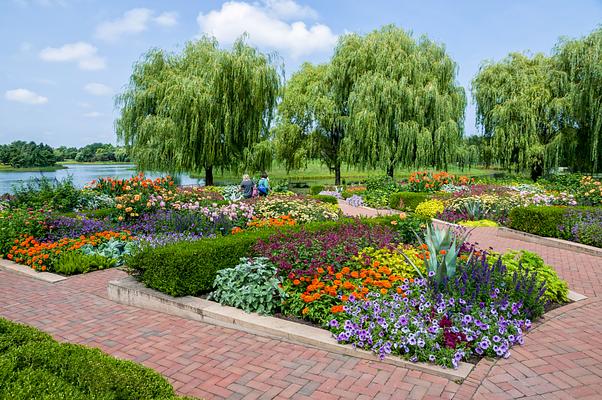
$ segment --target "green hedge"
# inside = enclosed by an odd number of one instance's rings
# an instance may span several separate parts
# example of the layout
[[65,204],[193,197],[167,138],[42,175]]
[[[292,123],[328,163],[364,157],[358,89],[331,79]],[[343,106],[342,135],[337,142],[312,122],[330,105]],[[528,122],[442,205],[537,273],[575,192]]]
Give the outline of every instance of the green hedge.
[[417,192],[399,192],[390,194],[389,203],[390,208],[400,210],[414,211],[417,205],[431,197],[431,194],[427,193]]
[[34,399],[67,399],[71,400],[96,399],[177,399],[171,386],[166,379],[156,372],[133,362],[115,359],[99,350],[72,344],[61,344],[39,330],[0,318],[0,398],[17,400]]
[[[214,281],[218,271],[222,269],[235,267],[239,262],[240,258],[252,256],[251,249],[259,239],[266,239],[280,230],[295,231],[302,229],[316,232],[334,227],[342,222],[327,221],[298,226],[284,227],[279,229],[264,229],[256,231],[247,231],[232,235],[203,239],[192,242],[182,242],[155,248],[145,248],[126,259],[126,263],[131,273],[147,286],[173,296],[198,295],[212,290]],[[414,230],[419,230],[425,221],[417,218],[408,218],[392,226],[391,220],[400,218],[396,216],[385,216],[378,218],[365,219],[364,222],[370,224],[385,224],[398,231],[401,238],[409,243],[414,239]],[[350,221],[353,219],[344,219],[341,221]]]
[[328,195],[313,195],[312,198],[327,203],[334,204],[338,204],[338,201],[336,197]]
[[[236,267],[241,257],[252,256],[251,249],[259,239],[266,239],[278,231],[274,229],[262,229],[257,231],[247,231],[233,235],[202,239],[192,242],[181,242],[155,248],[145,248],[126,259],[127,268],[147,286],[173,296],[197,295],[211,290],[218,270]],[[329,221],[304,225],[304,229],[319,231],[334,226],[336,222]],[[299,230],[301,226],[293,226],[280,229],[291,230]]]
[[317,195],[322,191],[324,190],[324,185],[316,185],[310,187],[309,191],[311,195]]
[[558,206],[530,206],[526,207],[518,207],[511,210],[509,216],[509,224],[510,228],[529,233],[547,237],[560,237],[560,232],[557,226],[561,225],[567,208]]

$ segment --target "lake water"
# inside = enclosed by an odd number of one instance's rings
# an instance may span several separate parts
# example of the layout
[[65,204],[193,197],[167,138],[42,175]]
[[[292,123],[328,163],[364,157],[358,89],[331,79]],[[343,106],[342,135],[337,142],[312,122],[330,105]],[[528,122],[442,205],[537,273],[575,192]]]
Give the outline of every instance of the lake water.
[[[128,178],[136,174],[135,166],[131,164],[66,164],[67,169],[62,169],[50,172],[12,172],[0,171],[0,194],[5,193],[10,193],[13,186],[22,182],[26,182],[32,178],[39,178],[43,176],[49,179],[56,179],[60,180],[71,176],[75,185],[79,187],[82,187],[91,181],[103,177],[112,177],[117,179]],[[188,175],[183,174],[173,178],[177,183],[183,185],[197,184],[203,185],[205,180],[192,178]],[[156,178],[162,176],[166,174],[149,173],[144,174],[150,178]]]

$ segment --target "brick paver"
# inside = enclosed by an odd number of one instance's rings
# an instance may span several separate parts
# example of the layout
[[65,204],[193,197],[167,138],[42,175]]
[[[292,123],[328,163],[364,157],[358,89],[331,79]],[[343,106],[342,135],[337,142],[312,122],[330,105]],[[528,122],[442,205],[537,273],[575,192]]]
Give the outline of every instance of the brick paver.
[[100,348],[118,357],[134,360],[157,370],[172,382],[179,393],[207,398],[250,399],[380,399],[431,398],[483,399],[538,398],[545,399],[602,398],[602,297],[602,281],[597,271],[602,271],[602,258],[498,237],[492,228],[477,228],[472,237],[484,247],[491,246],[497,250],[525,248],[537,252],[567,280],[571,289],[589,296],[587,300],[569,305],[550,312],[526,337],[526,345],[512,348],[510,359],[482,360],[462,384],[420,372],[336,354],[306,346],[254,335],[242,332],[114,303],[107,299],[106,286],[108,281],[125,275],[117,270],[101,271],[73,278],[57,284],[45,283],[13,272],[0,269],[0,316],[38,327],[60,340],[85,344]]

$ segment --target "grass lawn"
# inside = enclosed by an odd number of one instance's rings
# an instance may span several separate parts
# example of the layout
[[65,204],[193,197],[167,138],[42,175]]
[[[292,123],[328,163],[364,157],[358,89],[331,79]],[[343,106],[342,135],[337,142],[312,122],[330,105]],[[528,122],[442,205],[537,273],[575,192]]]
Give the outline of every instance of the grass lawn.
[[[334,174],[329,171],[327,167],[316,161],[308,163],[307,169],[303,169],[287,172],[285,168],[278,163],[274,163],[271,169],[267,171],[272,182],[287,179],[291,182],[302,182],[309,181],[313,184],[334,184]],[[371,176],[383,175],[385,171],[372,169],[362,170],[351,167],[344,166],[341,171],[342,181],[345,183],[353,183],[362,181]],[[453,174],[472,176],[476,177],[490,175],[501,171],[496,169],[474,168],[462,171],[456,167],[452,167],[447,171]],[[236,174],[226,171],[222,173],[218,170],[213,172],[216,183],[237,183],[241,178],[241,174]],[[415,169],[399,169],[395,171],[395,178],[400,179],[408,177]],[[192,177],[204,178],[203,174],[191,174]],[[429,168],[420,168],[420,170],[426,170],[437,171],[437,169]],[[255,172],[254,176],[260,175]]]

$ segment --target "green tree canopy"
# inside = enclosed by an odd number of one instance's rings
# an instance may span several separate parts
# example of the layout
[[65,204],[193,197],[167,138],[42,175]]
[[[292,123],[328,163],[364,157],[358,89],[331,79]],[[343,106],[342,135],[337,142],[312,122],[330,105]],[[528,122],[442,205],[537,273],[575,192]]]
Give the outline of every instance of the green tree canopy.
[[206,185],[213,185],[213,168],[236,169],[247,162],[256,167],[271,161],[269,147],[259,143],[266,138],[278,97],[281,83],[280,77],[270,58],[244,43],[243,39],[238,40],[231,50],[220,49],[216,40],[205,37],[197,41],[188,43],[181,54],[169,54],[159,50],[151,50],[135,65],[128,88],[116,100],[122,114],[116,123],[118,136],[131,148],[131,155],[141,169],[157,170],[171,172],[198,172],[205,170]]
[[9,165],[15,168],[21,168],[44,167],[54,166],[57,160],[53,148],[42,143],[36,144],[35,142],[15,141],[6,145],[0,145],[0,163]]
[[326,64],[315,66],[306,62],[299,71],[295,73],[287,83],[283,98],[278,108],[279,116],[279,123],[275,129],[277,157],[282,161],[288,170],[301,168],[308,159],[319,159],[329,167],[335,174],[335,184],[340,184],[341,178],[341,160],[340,149],[342,140],[344,136],[344,124],[339,105],[335,101],[333,93],[331,64]]
[[562,77],[554,68],[553,60],[540,53],[532,57],[517,53],[513,53],[499,62],[485,62],[472,82],[472,90],[477,109],[477,123],[482,127],[484,135],[491,146],[494,159],[504,168],[520,170],[527,168],[532,160],[543,156],[543,154],[533,154],[534,151],[539,152],[542,147],[551,143],[561,130],[566,126],[565,118],[566,100],[563,95]]
[[399,166],[411,167],[432,166],[445,169],[455,159],[455,152],[462,139],[464,110],[466,103],[464,89],[456,83],[457,66],[441,46],[422,36],[418,41],[402,29],[394,26],[387,26],[364,36],[353,34],[342,37],[336,49],[332,62],[336,102],[342,106],[342,115],[347,117],[344,143],[346,158],[350,163],[363,167],[379,167],[385,169],[388,175],[393,176],[394,169]]
[[562,152],[568,165],[579,171],[595,172],[602,171],[602,28],[599,28],[589,35],[581,39],[569,40],[561,40],[555,49],[554,59],[557,69],[565,74],[563,78],[568,82],[568,99],[570,103],[566,108],[570,110],[571,126],[575,128],[568,131],[556,141],[556,145],[552,150],[552,155]]

